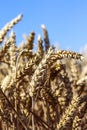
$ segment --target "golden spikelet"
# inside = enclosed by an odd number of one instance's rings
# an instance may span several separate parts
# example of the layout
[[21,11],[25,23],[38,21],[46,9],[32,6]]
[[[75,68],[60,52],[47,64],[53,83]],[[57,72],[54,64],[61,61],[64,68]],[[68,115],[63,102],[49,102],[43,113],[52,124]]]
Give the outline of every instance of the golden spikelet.
[[62,130],[60,129],[66,127],[66,125],[70,120],[70,119],[74,117],[74,113],[75,113],[78,106],[79,105],[80,97],[79,98],[76,94],[76,96],[74,96],[72,100],[70,105],[69,106],[65,111],[65,112],[61,118],[60,122],[59,123],[58,125],[57,123],[57,129],[60,130]]
[[43,30],[44,37],[45,45],[45,50],[47,51],[50,46],[50,43],[47,30],[45,26],[45,25],[42,24],[41,27]]
[[33,32],[31,32],[29,36],[24,35],[24,37],[26,41],[26,47],[28,50],[32,50],[33,48],[33,44],[35,33]]
[[5,36],[10,29],[22,19],[22,15],[20,14],[10,22],[8,23],[1,29],[0,34],[0,44],[2,42]]
[[43,42],[40,35],[38,35],[38,48],[37,52],[38,56],[43,57],[44,51],[43,45],[42,44]]
[[38,88],[38,90],[40,86],[41,87],[44,81],[46,72],[47,70],[48,63],[53,52],[53,49],[51,48],[49,48],[48,52],[42,60],[38,67],[37,68],[33,76],[32,77],[32,81],[31,79],[30,86],[29,93],[31,97],[34,95],[36,89]]

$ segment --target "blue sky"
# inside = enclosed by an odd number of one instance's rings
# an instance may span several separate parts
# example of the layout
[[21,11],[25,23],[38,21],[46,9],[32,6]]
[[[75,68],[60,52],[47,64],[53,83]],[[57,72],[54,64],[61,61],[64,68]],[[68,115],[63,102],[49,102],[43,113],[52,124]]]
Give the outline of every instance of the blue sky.
[[[23,34],[27,34],[28,35],[31,31],[35,31],[36,34],[34,38],[37,39],[38,34],[41,34],[42,38],[43,36],[42,30],[41,28],[41,24],[44,24],[46,27],[49,33],[49,36],[51,44],[57,46],[59,45],[61,49],[69,49],[75,51],[80,51],[80,48],[85,46],[87,43],[87,0],[41,0],[1,0],[0,3],[0,29],[8,22],[14,18],[19,14],[21,13],[23,14],[23,18],[21,22],[16,25],[13,29],[16,33],[17,37],[17,44],[19,44],[22,40],[23,42]],[[35,45],[36,44],[36,40],[35,41]]]

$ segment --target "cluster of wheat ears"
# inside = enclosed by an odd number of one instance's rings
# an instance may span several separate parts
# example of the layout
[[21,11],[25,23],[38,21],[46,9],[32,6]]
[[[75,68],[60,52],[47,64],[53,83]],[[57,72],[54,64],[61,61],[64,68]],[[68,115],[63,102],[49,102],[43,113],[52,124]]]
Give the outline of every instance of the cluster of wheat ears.
[[5,25],[0,31],[0,45],[1,43],[0,50],[0,130],[58,130],[87,130],[87,59],[83,55],[76,52],[71,51],[67,50],[56,49],[55,46],[51,46],[46,27],[43,25],[41,26],[43,33],[43,38],[39,35],[37,39],[37,47],[36,51],[33,49],[35,36],[35,32],[30,32],[29,36],[25,35],[25,40],[20,46],[16,46],[16,35],[12,30],[9,36],[7,36],[7,32],[16,24],[22,19],[22,15],[18,15],[15,19]]

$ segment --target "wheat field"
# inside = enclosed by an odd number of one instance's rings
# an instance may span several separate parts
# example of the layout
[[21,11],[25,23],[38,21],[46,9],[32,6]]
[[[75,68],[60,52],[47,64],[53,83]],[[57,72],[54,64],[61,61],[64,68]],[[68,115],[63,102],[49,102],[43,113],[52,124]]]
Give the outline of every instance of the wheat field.
[[[55,46],[51,46],[47,29],[46,29],[45,25],[41,25],[43,33],[43,38],[38,34],[37,41],[37,48],[35,52],[34,48],[35,32],[32,32],[28,35],[24,35],[24,42],[19,45],[21,46],[16,46],[16,35],[14,31],[11,31],[11,28],[16,24],[22,19],[22,15],[20,13],[18,16],[4,26],[0,31],[0,89],[0,130],[87,130],[87,63],[86,54],[80,54],[76,52],[72,51],[59,49],[57,50]],[[7,34],[9,30],[10,32],[9,37]]]

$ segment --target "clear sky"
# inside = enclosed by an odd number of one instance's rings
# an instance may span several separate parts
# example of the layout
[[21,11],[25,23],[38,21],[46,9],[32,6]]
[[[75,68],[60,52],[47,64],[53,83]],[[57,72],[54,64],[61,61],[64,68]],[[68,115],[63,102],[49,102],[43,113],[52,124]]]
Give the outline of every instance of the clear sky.
[[35,31],[36,34],[35,39],[37,39],[38,34],[42,34],[40,35],[43,36],[41,26],[41,24],[44,24],[46,27],[49,33],[49,36],[52,46],[53,44],[57,46],[57,44],[61,46],[59,47],[62,49],[69,49],[75,51],[79,51],[81,47],[85,47],[83,46],[87,44],[87,0],[0,0],[0,29],[8,22],[14,18],[19,14],[21,13],[23,14],[23,18],[21,22],[16,25],[13,29],[16,33],[17,37],[17,44],[19,44],[22,40],[23,42],[23,34],[27,34],[28,35],[31,31]]

